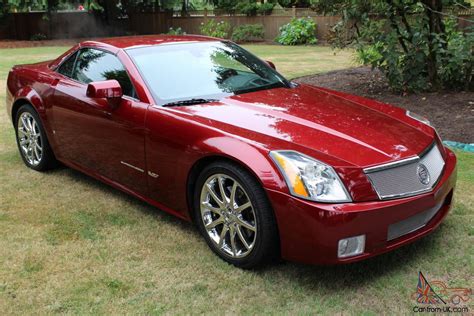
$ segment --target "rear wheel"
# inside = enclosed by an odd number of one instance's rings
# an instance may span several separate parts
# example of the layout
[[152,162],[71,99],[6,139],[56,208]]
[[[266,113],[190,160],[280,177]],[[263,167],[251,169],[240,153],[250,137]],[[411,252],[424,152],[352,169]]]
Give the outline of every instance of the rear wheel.
[[268,262],[277,257],[278,253],[278,234],[273,212],[263,189],[253,176],[240,166],[226,162],[217,162],[206,167],[199,176],[194,195],[196,220],[200,230],[210,248],[220,257],[230,263],[243,268],[252,268]]
[[21,106],[17,113],[15,123],[15,127],[17,143],[21,156],[25,164],[30,168],[38,171],[42,171],[55,167],[57,162],[51,149],[44,130],[38,115],[32,106],[26,103],[25,105]]

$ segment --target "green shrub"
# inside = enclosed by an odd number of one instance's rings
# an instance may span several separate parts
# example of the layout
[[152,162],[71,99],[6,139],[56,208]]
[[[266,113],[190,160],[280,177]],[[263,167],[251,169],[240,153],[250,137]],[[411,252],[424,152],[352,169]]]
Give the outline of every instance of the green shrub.
[[257,13],[259,7],[258,6],[256,2],[244,1],[240,2],[234,7],[234,8],[236,12],[244,14],[248,16],[255,16]]
[[200,30],[201,34],[208,36],[220,38],[228,38],[231,27],[229,23],[224,21],[216,22],[216,21],[212,19],[210,20],[209,20],[205,23],[201,23]]
[[258,13],[262,15],[269,15],[272,13],[273,9],[275,6],[275,4],[270,2],[265,2],[267,3],[262,3],[258,8]]
[[472,75],[474,63],[473,55],[474,39],[474,32],[468,30],[464,33],[456,28],[457,24],[454,19],[446,19],[445,24],[445,33],[443,39],[439,34],[433,41],[433,46],[434,55],[437,61],[435,69],[438,87],[434,86],[429,76],[428,64],[430,56],[428,52],[428,32],[424,25],[423,21],[413,21],[411,25],[412,33],[409,43],[414,48],[405,50],[400,47],[400,42],[396,32],[376,32],[384,27],[372,22],[372,26],[365,26],[366,35],[370,32],[374,42],[367,42],[356,49],[358,59],[362,64],[369,65],[382,71],[387,79],[392,89],[405,92],[429,90],[442,88],[456,90],[464,89],[468,90],[472,84]]
[[178,27],[175,29],[172,27],[171,26],[166,34],[171,35],[184,35],[187,33],[183,31],[181,27]]
[[36,41],[47,40],[47,36],[45,34],[41,33],[38,33],[33,35],[30,38],[31,41]]
[[448,19],[445,23],[447,45],[445,50],[438,50],[438,59],[440,60],[438,72],[441,81],[445,88],[455,89],[455,90],[463,88],[467,90],[472,89],[472,81],[474,62],[474,27],[471,26],[465,33],[457,30],[457,23],[455,19]]
[[458,90],[462,89],[469,90],[474,88],[473,74],[474,60],[474,27],[468,27],[462,31],[458,27],[455,7],[464,7],[460,2],[448,0],[424,1],[401,0],[393,1],[371,1],[361,0],[341,1],[319,0],[315,3],[315,9],[326,14],[339,14],[343,17],[333,28],[333,33],[330,39],[330,43],[337,48],[355,47],[359,60],[364,64],[369,65],[382,71],[393,90],[400,92],[434,91],[443,89]]
[[245,24],[243,25],[237,26],[234,30],[232,34],[232,40],[236,42],[242,42],[259,41],[264,39],[264,26],[261,24]]
[[260,3],[249,1],[239,1],[234,7],[234,12],[240,13],[249,16],[254,16],[258,14],[267,15],[271,14],[272,11],[275,5],[275,4],[270,2],[264,3]]
[[290,23],[283,25],[279,30],[279,34],[276,39],[277,42],[283,45],[293,45],[312,44],[316,44],[317,40],[315,36],[316,27],[316,23],[310,18],[293,18]]

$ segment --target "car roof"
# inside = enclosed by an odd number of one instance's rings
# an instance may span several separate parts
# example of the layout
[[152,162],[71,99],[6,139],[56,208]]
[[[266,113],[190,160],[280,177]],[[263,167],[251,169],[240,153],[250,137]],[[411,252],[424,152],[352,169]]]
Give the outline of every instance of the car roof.
[[166,35],[145,35],[135,36],[115,37],[83,42],[81,46],[87,46],[83,44],[85,44],[93,42],[107,45],[112,46],[119,49],[128,49],[138,47],[159,45],[162,44],[179,43],[192,42],[196,42],[215,41],[220,39],[216,38],[198,35]]

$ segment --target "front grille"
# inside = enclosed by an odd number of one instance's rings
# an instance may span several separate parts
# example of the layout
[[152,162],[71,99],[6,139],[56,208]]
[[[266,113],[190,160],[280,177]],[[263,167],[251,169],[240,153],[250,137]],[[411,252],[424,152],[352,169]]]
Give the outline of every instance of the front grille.
[[442,202],[427,210],[417,214],[399,222],[393,224],[388,227],[387,240],[390,241],[415,231],[425,226],[437,213],[441,208],[444,202]]
[[445,163],[439,150],[437,145],[433,145],[420,157],[414,157],[393,163],[385,165],[368,168],[364,170],[372,184],[380,199],[384,200],[415,195],[425,192],[431,191],[437,182],[442,173]]

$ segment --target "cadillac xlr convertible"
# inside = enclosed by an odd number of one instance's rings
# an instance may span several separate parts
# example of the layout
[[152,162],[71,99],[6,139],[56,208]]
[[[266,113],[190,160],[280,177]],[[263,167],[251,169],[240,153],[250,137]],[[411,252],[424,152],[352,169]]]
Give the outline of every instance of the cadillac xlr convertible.
[[456,156],[444,146],[434,128],[422,117],[393,106],[328,89],[290,82],[277,72],[272,62],[262,60],[232,42],[202,36],[141,36],[81,42],[55,60],[12,67],[7,80],[7,110],[12,119],[20,154],[27,167],[39,171],[54,167],[60,162],[130,194],[178,217],[195,223],[209,246],[221,258],[239,267],[251,268],[279,258],[311,264],[331,264],[353,262],[380,254],[417,240],[437,228],[450,209],[456,178]]

